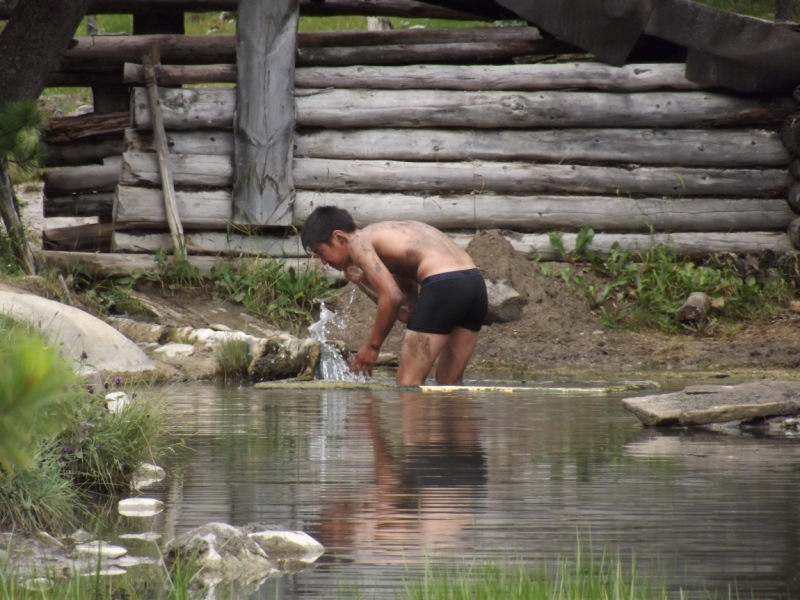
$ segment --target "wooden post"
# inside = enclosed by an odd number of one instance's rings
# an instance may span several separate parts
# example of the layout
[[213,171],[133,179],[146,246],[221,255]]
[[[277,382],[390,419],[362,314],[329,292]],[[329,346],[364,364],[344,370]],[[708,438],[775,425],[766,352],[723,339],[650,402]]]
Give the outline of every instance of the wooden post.
[[158,45],[152,45],[147,54],[142,57],[150,107],[153,114],[153,132],[157,147],[159,168],[162,181],[165,209],[176,259],[186,259],[186,252],[182,226],[178,212],[173,181],[169,161],[169,149],[159,104],[157,85],[155,79],[155,65],[160,62],[158,55]]
[[235,223],[261,225],[289,225],[291,221],[291,208],[295,194],[292,176],[292,159],[295,124],[294,87],[294,74],[297,28],[299,20],[299,0],[240,0],[237,21],[237,104],[234,122],[234,160],[233,219]]
[[23,270],[29,275],[36,275],[36,264],[27,241],[14,201],[13,185],[10,178],[6,160],[0,158],[0,214],[5,225],[9,237],[13,245],[14,251]]

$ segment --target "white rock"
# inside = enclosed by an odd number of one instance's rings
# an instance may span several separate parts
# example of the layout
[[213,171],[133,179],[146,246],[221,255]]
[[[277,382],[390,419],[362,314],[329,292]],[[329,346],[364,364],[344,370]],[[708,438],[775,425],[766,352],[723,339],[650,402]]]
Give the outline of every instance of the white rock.
[[126,574],[128,572],[124,569],[116,566],[111,566],[99,570],[95,570],[85,573],[81,574],[82,577],[105,576],[117,576]]
[[169,343],[154,350],[153,353],[158,355],[162,355],[167,358],[172,359],[191,356],[195,353],[196,349],[195,345],[189,344]]
[[135,566],[146,564],[160,564],[160,559],[152,557],[143,557],[129,556],[125,556],[120,558],[116,561],[117,566],[121,567],[128,568]]
[[166,474],[163,468],[149,463],[141,463],[132,476],[131,484],[134,489],[140,490],[150,486],[163,480]]
[[106,400],[105,405],[108,411],[112,413],[117,413],[122,411],[125,407],[129,405],[130,400],[126,393],[122,391],[117,391],[106,394],[105,399]]
[[125,555],[128,552],[126,548],[105,543],[101,541],[92,542],[76,545],[75,550],[80,554],[89,554],[114,559]]
[[47,578],[36,578],[24,581],[21,585],[26,589],[36,591],[45,591],[51,589],[54,585],[53,581]]
[[269,557],[293,558],[307,562],[313,562],[323,554],[325,550],[324,546],[312,537],[301,531],[268,531],[250,532],[249,537],[255,541]]
[[141,517],[150,517],[163,511],[163,502],[155,499],[147,498],[129,498],[120,501],[118,505],[118,510],[120,514],[124,516]]
[[162,535],[156,532],[152,532],[139,533],[135,533],[123,534],[119,536],[122,539],[130,539],[146,541],[151,542],[156,542],[161,539]]

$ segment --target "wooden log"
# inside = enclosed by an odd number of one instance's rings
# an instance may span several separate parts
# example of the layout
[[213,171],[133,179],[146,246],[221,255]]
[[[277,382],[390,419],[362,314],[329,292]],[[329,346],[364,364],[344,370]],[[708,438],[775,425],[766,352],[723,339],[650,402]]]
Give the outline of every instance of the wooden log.
[[793,184],[789,189],[787,195],[787,201],[792,210],[796,213],[800,213],[800,184]]
[[[236,83],[236,65],[220,64],[212,65],[160,65],[156,67],[156,76],[159,82],[165,86],[206,83]],[[136,84],[141,85],[144,81],[144,73],[141,65],[130,63],[124,63],[122,81],[126,84]]]
[[[634,253],[631,257],[636,261],[640,254],[655,246],[666,245],[678,256],[705,256],[715,253],[756,254],[767,251],[782,255],[796,251],[784,232],[750,232],[734,233],[704,232],[700,233],[649,234],[629,234],[597,233],[589,246],[590,250],[597,251],[604,256],[610,254],[614,245],[618,244],[621,249]],[[545,261],[563,261],[563,256],[551,246],[548,234],[524,234],[504,236],[516,250],[527,257]],[[140,236],[136,242],[119,233],[120,244],[124,242],[133,251],[154,252],[170,242],[164,238]],[[195,249],[199,252],[213,254],[220,245],[220,238],[203,233],[194,238]],[[473,238],[473,234],[448,234],[459,247],[466,248]],[[566,252],[574,251],[577,234],[565,232],[562,236]],[[255,242],[248,248],[258,250],[257,254],[265,254],[266,247]]]
[[112,233],[115,227],[114,223],[95,223],[76,226],[46,229],[42,231],[43,245],[45,250],[100,252],[109,252],[111,245]]
[[787,116],[782,123],[780,130],[781,137],[788,151],[794,156],[800,156],[800,113],[796,113]]
[[677,312],[677,317],[680,322],[696,326],[700,326],[705,322],[708,312],[711,307],[711,301],[708,295],[702,292],[692,292]]
[[[153,273],[159,273],[162,267],[154,256],[132,254],[81,252],[69,252],[41,250],[34,252],[34,256],[45,268],[70,273],[79,265],[91,276],[99,278],[129,276],[135,272],[147,271]],[[292,268],[299,272],[316,270],[329,277],[337,277],[337,273],[325,268],[316,259],[307,258],[303,259],[276,259],[283,263],[286,269]],[[231,262],[229,258],[212,256],[189,256],[188,260],[191,265],[199,269],[202,275],[209,276],[213,268],[219,268],[222,264]]]
[[[217,130],[180,131],[166,131],[168,145],[171,153],[181,155],[215,155],[233,157],[233,135],[231,131]],[[125,143],[128,153],[155,152],[155,145],[151,132],[129,129],[125,133]]]
[[96,192],[106,192],[113,191],[119,182],[122,168],[122,157],[111,157],[104,159],[103,165],[94,165],[71,167],[65,167],[47,170],[43,175],[44,185],[44,195],[49,198],[74,194]]
[[387,67],[354,66],[350,67],[307,67],[298,69],[295,75],[296,88],[420,89],[442,89],[480,91],[501,90],[530,91],[580,88],[619,92],[641,92],[657,90],[700,90],[701,86],[684,77],[685,64],[635,64],[617,67],[591,62],[572,63],[505,65],[422,65]]
[[110,220],[112,216],[115,192],[107,192],[103,193],[73,194],[63,196],[44,196],[43,207],[43,214],[44,218],[57,217],[75,217],[98,216],[102,222]]
[[498,42],[482,42],[435,44],[410,44],[404,45],[304,48],[297,48],[297,63],[298,67],[327,66],[376,65],[409,65],[434,62],[441,63],[507,61],[522,56],[555,53],[567,47],[557,40],[513,40]]
[[492,131],[427,129],[417,130],[395,129],[344,130],[327,129],[297,133],[295,140],[295,157],[420,161],[515,160],[554,162],[579,162],[624,163],[705,167],[785,166],[791,158],[776,132],[755,130],[579,129],[525,131],[521,130]]
[[424,197],[396,194],[386,195],[333,193],[329,194],[298,193],[294,209],[293,226],[300,228],[315,206],[334,205],[349,211],[359,225],[388,220],[419,220],[441,229],[509,229],[522,232],[535,231],[578,230],[591,225],[596,231],[619,232],[678,231],[682,232],[723,231],[784,231],[795,216],[783,200],[733,199],[689,199],[673,200],[656,198],[634,199],[619,197],[534,196],[530,197],[485,195]]
[[149,48],[149,52],[142,56],[143,67],[147,89],[150,112],[153,116],[153,125],[152,129],[157,151],[156,155],[164,200],[164,208],[172,242],[174,258],[183,261],[186,257],[183,228],[175,198],[175,189],[170,162],[169,149],[159,103],[158,94],[158,89],[155,77],[155,66],[159,61],[159,54],[158,45],[154,44]]
[[[791,158],[776,132],[760,130],[672,130],[628,129],[506,130],[502,131],[373,129],[369,130],[299,130],[295,136],[294,157],[300,158],[369,159],[415,161],[522,160],[550,162],[611,162],[702,167],[784,167]],[[232,155],[232,135],[230,131],[218,130],[205,131],[167,132],[170,151],[175,154]],[[126,130],[126,146],[129,151],[152,152],[156,149],[148,131]]]
[[48,119],[45,125],[45,132],[42,137],[42,141],[47,144],[64,143],[70,143],[76,140],[104,135],[122,134],[126,128],[130,126],[130,112],[125,112],[96,115],[92,113],[73,117],[62,117]]
[[800,216],[791,222],[787,230],[787,235],[791,242],[794,248],[800,250]]
[[358,16],[371,16],[444,19],[449,20],[482,20],[513,19],[517,18],[515,14],[502,8],[495,6],[491,8],[485,6],[483,14],[476,14],[472,12],[455,10],[430,4],[408,0],[327,0],[320,2],[313,0],[300,0],[300,12],[302,16],[339,16],[343,15]]
[[[511,27],[464,27],[375,30],[347,30],[299,32],[297,37],[298,47],[303,48],[371,46],[382,46],[404,44],[426,44],[471,43],[515,41],[539,41],[543,39],[538,29],[530,26],[515,26]],[[570,45],[571,51],[580,52],[576,47]]]
[[[298,158],[294,160],[293,179],[297,189],[320,191],[453,191],[521,193],[610,194],[637,194],[673,196],[745,196],[750,197],[785,196],[786,190],[793,182],[787,171],[780,169],[708,169],[645,167],[628,168],[558,164],[537,164],[514,162],[446,162],[434,163],[391,161],[368,161]],[[172,155],[173,175],[176,185],[187,187],[227,187],[231,185],[233,170],[228,157],[208,155]],[[162,184],[155,155],[146,153],[125,153],[122,180],[125,185],[156,186]]]
[[[489,129],[515,128],[610,127],[708,127],[756,126],[780,122],[795,105],[790,97],[736,97],[703,92],[670,92],[622,94],[548,91],[536,92],[487,92],[408,90],[304,90],[305,95],[296,96],[297,126],[341,128],[384,127],[453,127]],[[167,129],[231,128],[235,105],[235,90],[216,88],[160,90],[165,122]],[[135,128],[149,128],[151,118],[141,88],[134,88],[132,121]]]
[[101,67],[80,69],[62,70],[52,72],[47,78],[45,87],[86,87],[109,86],[119,85],[123,83],[123,70],[116,66],[111,67]]
[[[592,226],[598,231],[648,231],[652,228],[669,231],[721,231],[784,230],[794,216],[784,200],[720,199],[669,200],[653,198],[638,200],[615,197],[528,197],[483,195],[421,197],[397,194],[320,194],[313,192],[298,192],[295,204],[292,225],[300,228],[315,205],[332,204],[349,210],[359,226],[385,220],[420,220],[442,229],[511,229],[519,231],[548,231]],[[191,212],[184,211],[186,224],[191,223],[193,227],[224,230],[230,226],[230,194],[221,192],[178,192],[179,204],[195,207]],[[160,194],[157,190],[120,186],[118,192],[116,223],[139,222],[166,227],[165,217],[159,211]]]
[[[172,154],[170,158],[171,162],[173,181],[175,185],[183,187],[220,187],[231,188],[233,181],[233,165],[231,156],[211,155],[184,155]],[[156,154],[127,152],[123,156],[123,166],[120,181],[123,185],[156,187],[163,185]]]
[[484,162],[466,163],[431,163],[388,161],[346,161],[308,158],[294,160],[294,178],[297,189],[321,191],[457,191],[475,192],[597,194],[688,196],[746,196],[750,197],[785,196],[786,190],[793,182],[787,171],[780,169],[705,169],[645,167],[629,168],[586,166],[576,165]]
[[[192,255],[237,255],[300,258],[310,256],[302,247],[299,236],[281,237],[265,235],[254,235],[232,234],[225,232],[199,232],[187,234],[186,243],[187,252]],[[118,231],[114,233],[112,251],[131,253],[153,253],[169,249],[170,240],[168,234],[162,232],[144,233],[140,232]]]
[[74,166],[102,163],[103,159],[115,156],[121,156],[124,151],[125,141],[121,135],[116,134],[111,136],[96,136],[69,143],[46,144],[43,166],[47,167]]
[[238,54],[236,95],[237,107],[233,123],[234,143],[233,219],[238,223],[257,225],[287,225],[291,220],[291,207],[295,192],[292,176],[293,143],[295,126],[295,108],[293,95],[296,37],[299,20],[298,0],[241,0],[237,22],[237,49]]
[[790,165],[790,174],[796,179],[800,180],[800,160],[794,160]]
[[[186,192],[176,191],[176,198],[179,214],[183,215],[182,222],[184,229],[226,229],[230,226],[231,210],[231,191],[216,191]],[[118,224],[132,223],[153,224],[166,227],[166,214],[163,207],[163,194],[160,190],[131,187],[120,185],[117,189],[114,205],[114,222]]]

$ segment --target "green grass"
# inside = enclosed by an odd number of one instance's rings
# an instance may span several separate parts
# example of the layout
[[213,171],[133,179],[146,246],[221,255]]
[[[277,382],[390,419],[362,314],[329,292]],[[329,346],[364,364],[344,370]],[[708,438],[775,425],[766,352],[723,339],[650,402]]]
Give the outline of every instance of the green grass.
[[246,379],[250,362],[250,358],[247,349],[247,342],[243,340],[225,340],[220,346],[215,353],[215,358],[218,364],[220,374],[225,382]]
[[[647,328],[673,333],[682,329],[676,318],[677,311],[692,292],[704,292],[712,299],[711,327],[721,321],[745,321],[763,319],[785,312],[788,304],[800,291],[800,259],[797,254],[779,258],[767,253],[758,257],[741,257],[732,254],[714,255],[699,260],[680,256],[669,245],[658,245],[644,252],[624,251],[615,243],[608,257],[587,249],[594,235],[593,229],[586,228],[578,234],[575,250],[570,254],[565,251],[560,233],[550,233],[550,244],[572,265],[561,268],[555,275],[584,293],[604,325],[632,329]],[[585,261],[584,267],[577,261]]]

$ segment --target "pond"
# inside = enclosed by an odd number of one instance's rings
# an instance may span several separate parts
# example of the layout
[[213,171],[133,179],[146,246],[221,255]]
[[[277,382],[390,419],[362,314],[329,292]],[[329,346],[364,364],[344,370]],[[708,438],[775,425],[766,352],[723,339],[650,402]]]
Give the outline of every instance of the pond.
[[565,395],[342,390],[262,390],[194,384],[175,388],[169,400],[177,415],[173,423],[187,445],[166,464],[171,476],[145,494],[165,501],[165,511],[152,520],[119,519],[112,536],[155,529],[167,539],[213,520],[238,525],[259,521],[306,531],[328,548],[315,569],[268,581],[252,598],[341,597],[341,589],[357,589],[363,598],[390,597],[389,591],[427,561],[495,560],[552,561],[573,555],[579,543],[597,554],[620,552],[626,565],[634,555],[638,571],[694,597],[727,596],[731,586],[743,597],[775,598],[800,596],[800,445],[797,440],[725,436],[708,432],[647,430],[621,406],[621,395]]

